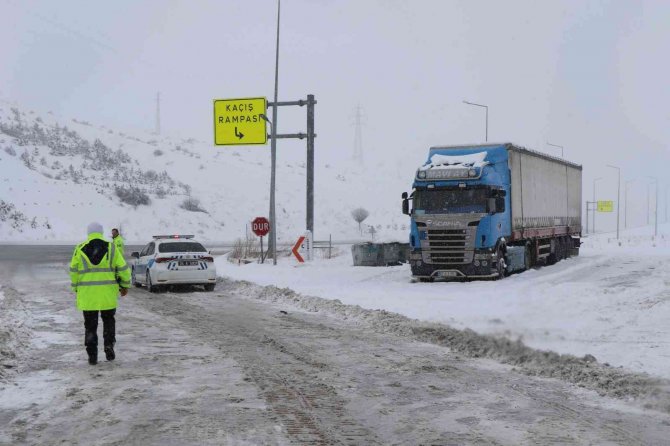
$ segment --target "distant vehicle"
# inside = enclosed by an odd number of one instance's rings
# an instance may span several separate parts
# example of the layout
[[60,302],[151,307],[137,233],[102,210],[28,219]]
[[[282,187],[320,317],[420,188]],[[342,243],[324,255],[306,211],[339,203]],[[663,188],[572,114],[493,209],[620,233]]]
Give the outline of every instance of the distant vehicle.
[[134,286],[144,285],[149,292],[159,292],[169,285],[202,285],[206,291],[213,291],[216,283],[216,271],[213,258],[202,244],[194,240],[192,235],[157,235],[139,252],[132,252],[130,265],[132,274],[131,280]]
[[[412,275],[423,281],[464,278],[501,278],[509,273],[526,270],[537,264],[552,264],[571,255],[578,255],[581,233],[581,204],[582,166],[508,143],[479,145],[432,147],[427,162],[417,170],[411,195],[402,193],[402,212],[411,216],[410,235],[410,263]],[[410,211],[409,200],[413,201]]]

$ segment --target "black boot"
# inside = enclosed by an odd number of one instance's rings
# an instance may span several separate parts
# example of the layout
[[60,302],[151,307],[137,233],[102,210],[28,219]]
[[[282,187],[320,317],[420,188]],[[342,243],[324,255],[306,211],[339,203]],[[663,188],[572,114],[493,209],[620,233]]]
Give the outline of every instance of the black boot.
[[88,357],[88,361],[90,365],[96,365],[97,363],[97,349],[95,349],[87,348]]
[[109,345],[111,346],[105,346],[104,349],[107,361],[111,361],[115,359],[115,354],[114,350],[113,345]]

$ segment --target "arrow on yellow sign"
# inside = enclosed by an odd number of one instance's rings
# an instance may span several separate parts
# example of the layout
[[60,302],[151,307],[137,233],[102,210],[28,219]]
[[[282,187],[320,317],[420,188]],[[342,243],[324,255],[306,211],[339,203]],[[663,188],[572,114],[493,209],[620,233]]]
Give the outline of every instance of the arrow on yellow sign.
[[261,98],[222,99],[214,101],[214,141],[216,145],[243,145],[266,144],[267,140],[266,120],[262,118],[267,108],[267,99]]

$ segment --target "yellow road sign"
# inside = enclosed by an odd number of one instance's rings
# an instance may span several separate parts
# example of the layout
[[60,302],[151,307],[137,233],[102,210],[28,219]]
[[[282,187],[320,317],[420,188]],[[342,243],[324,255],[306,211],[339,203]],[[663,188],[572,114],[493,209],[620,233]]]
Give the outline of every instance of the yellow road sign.
[[597,211],[600,212],[613,212],[613,201],[597,201]]
[[242,98],[240,99],[224,99],[214,100],[214,137],[216,145],[240,145],[267,144],[267,138],[266,121],[260,116],[266,112],[267,102],[266,98]]

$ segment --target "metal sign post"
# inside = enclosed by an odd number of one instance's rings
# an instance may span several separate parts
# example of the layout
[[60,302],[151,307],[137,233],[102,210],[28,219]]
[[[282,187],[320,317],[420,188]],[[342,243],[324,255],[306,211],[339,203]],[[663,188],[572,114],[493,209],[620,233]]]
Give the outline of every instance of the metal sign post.
[[[306,100],[274,102],[269,102],[267,106],[272,106],[274,111],[279,106],[307,106],[307,133],[276,134],[276,116],[271,124],[272,134],[267,136],[272,140],[273,147],[276,139],[306,139],[307,146],[306,163],[306,229],[313,234],[314,230],[314,168],[315,164],[314,149],[314,141],[316,136],[314,125],[314,107],[317,102],[312,94],[308,94]],[[274,264],[276,264],[276,237],[270,236],[269,249],[273,252]],[[274,208],[274,181],[272,181],[271,190],[271,213]],[[277,229],[272,214],[271,216],[272,226],[272,230]],[[274,162],[273,165],[273,174],[272,178],[274,178]],[[273,161],[277,155],[274,153]]]

